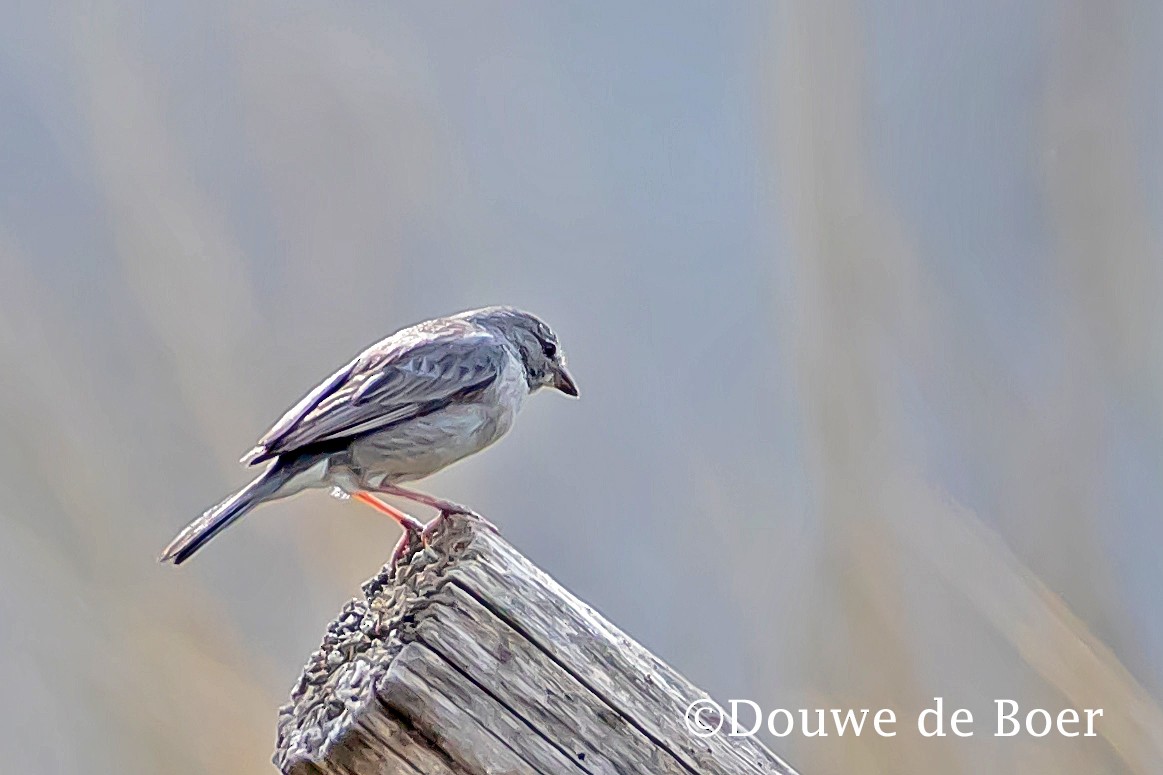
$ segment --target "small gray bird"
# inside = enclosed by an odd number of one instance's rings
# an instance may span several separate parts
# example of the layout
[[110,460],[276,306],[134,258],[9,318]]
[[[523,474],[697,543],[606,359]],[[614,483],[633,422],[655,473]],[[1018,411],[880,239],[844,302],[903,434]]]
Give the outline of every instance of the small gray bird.
[[423,478],[494,443],[509,430],[527,395],[548,386],[574,397],[578,393],[553,330],[532,314],[504,306],[474,310],[417,324],[374,344],[314,389],[280,419],[241,460],[248,465],[271,461],[265,471],[249,484],[189,524],[165,549],[160,560],[181,564],[226,527],[261,503],[293,495],[309,488],[330,488],[341,497],[351,496],[395,518],[406,531],[392,559],[396,560],[425,526],[370,494],[381,492],[437,509],[441,517],[457,513],[478,516],[463,506],[401,487],[401,483]]

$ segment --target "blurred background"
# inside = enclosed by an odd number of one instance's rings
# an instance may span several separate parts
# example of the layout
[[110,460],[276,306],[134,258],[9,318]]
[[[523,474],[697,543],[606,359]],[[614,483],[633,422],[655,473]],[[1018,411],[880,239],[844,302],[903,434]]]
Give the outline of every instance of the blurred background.
[[[49,773],[269,772],[276,712],[333,614],[384,561],[399,535],[390,520],[317,492],[261,509],[177,572],[154,559],[176,530],[251,475],[235,461],[285,408],[365,345],[411,322],[489,303],[514,303],[543,315],[562,336],[583,400],[539,395],[503,444],[423,484],[425,489],[475,506],[539,565],[713,695],[778,707],[896,708],[899,737],[787,738],[773,745],[807,775],[866,773],[1163,773],[1163,562],[1163,311],[1163,5],[1145,0],[999,2],[567,3],[7,2],[0,32],[0,679],[0,771]],[[1047,708],[1102,707],[1098,738],[993,738],[994,698]],[[919,739],[909,721],[937,696],[976,715],[973,739]]]

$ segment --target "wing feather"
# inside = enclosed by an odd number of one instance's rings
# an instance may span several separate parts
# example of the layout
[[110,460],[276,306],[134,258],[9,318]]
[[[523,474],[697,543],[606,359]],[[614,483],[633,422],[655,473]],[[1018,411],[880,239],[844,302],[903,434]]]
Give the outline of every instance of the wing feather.
[[267,453],[270,446],[276,443],[308,414],[319,406],[327,397],[348,380],[359,363],[358,357],[341,368],[311,391],[293,407],[284,414],[282,418],[263,435],[256,444],[240,461],[245,464],[254,464],[274,456]]
[[466,323],[458,321],[439,330],[406,330],[370,348],[311,392],[267,432],[243,462],[254,463],[324,442],[336,442],[387,428],[392,425],[429,414],[485,388],[499,376],[506,357],[504,346],[492,335]]

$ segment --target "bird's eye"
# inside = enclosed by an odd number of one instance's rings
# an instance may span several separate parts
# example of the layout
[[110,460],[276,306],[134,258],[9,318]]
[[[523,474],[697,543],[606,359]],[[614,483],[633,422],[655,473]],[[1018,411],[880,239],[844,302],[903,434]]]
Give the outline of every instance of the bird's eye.
[[551,341],[547,341],[543,343],[543,350],[544,354],[547,358],[552,359],[557,355],[557,344]]

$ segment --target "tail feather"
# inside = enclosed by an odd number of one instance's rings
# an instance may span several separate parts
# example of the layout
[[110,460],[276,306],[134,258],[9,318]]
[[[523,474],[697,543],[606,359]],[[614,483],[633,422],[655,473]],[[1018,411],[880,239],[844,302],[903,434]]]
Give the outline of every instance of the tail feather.
[[180,565],[224,529],[277,492],[295,473],[290,468],[277,459],[266,471],[236,493],[207,511],[184,528],[162,552],[159,561]]

